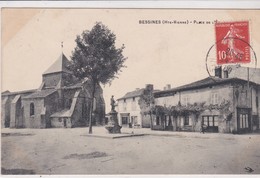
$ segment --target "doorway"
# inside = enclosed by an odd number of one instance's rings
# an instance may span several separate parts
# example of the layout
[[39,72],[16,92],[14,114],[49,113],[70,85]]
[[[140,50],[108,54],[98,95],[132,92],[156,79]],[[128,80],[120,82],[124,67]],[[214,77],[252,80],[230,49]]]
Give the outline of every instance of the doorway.
[[251,132],[251,116],[250,112],[252,110],[248,108],[238,108],[237,111],[237,127],[238,133],[246,133]]
[[65,118],[63,119],[64,127],[67,128],[67,119]]
[[173,126],[172,117],[170,116],[164,116],[166,117],[165,121],[166,119],[166,125],[165,130],[173,131]]

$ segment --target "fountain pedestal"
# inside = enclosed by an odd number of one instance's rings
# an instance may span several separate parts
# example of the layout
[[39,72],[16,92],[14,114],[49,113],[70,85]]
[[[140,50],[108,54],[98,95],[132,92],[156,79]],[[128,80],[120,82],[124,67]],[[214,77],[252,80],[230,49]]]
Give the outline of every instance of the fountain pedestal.
[[105,127],[108,131],[110,133],[121,133],[121,128],[122,128],[118,123],[118,119],[117,114],[118,114],[115,110],[111,110],[113,111],[110,111],[109,116],[110,114],[109,122],[108,120],[108,125],[105,126]]

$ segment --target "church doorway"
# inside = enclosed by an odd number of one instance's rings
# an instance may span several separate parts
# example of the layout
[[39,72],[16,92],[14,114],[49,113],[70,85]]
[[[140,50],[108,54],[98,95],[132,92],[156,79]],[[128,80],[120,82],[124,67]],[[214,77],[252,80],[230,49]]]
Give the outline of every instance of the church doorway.
[[64,127],[67,128],[67,119],[65,118],[63,119]]

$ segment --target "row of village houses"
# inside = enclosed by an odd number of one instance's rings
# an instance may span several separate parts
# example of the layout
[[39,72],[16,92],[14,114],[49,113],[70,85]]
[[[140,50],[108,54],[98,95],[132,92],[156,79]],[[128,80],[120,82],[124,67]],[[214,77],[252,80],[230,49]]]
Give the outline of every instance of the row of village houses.
[[[256,131],[259,129],[259,125],[260,109],[259,105],[260,101],[260,69],[243,67],[236,65],[231,65],[224,68],[220,67],[216,68],[214,77],[208,77],[204,79],[181,86],[173,88],[168,84],[162,91],[154,90],[151,84],[146,85],[145,88],[135,90],[127,93],[122,97],[118,99],[117,105],[117,109],[119,117],[119,124],[125,127],[140,127],[147,128],[151,127],[152,130],[190,131],[200,132],[202,126],[206,126],[208,132],[231,133],[242,133]],[[150,99],[150,102],[144,102]]]
[[[202,125],[206,125],[208,131],[212,132],[231,133],[239,133],[255,131],[259,129],[259,123],[260,109],[259,105],[260,95],[260,69],[254,68],[247,68],[233,65],[222,68],[216,68],[214,77],[208,77],[204,79],[174,88],[168,85],[162,90],[154,90],[153,85],[149,84],[144,88],[135,90],[127,93],[122,97],[117,100],[117,108],[119,124],[124,127],[129,127],[150,128],[154,130],[193,131],[200,131]],[[36,89],[17,92],[12,92],[6,91],[2,93],[1,112],[1,127],[22,128],[40,128],[63,127],[74,127],[87,126],[89,122],[91,87],[88,81],[78,81],[68,68],[69,61],[63,53],[42,75],[42,84]],[[99,125],[106,124],[107,120],[105,116],[105,105],[102,88],[97,85],[95,99],[93,124]]]

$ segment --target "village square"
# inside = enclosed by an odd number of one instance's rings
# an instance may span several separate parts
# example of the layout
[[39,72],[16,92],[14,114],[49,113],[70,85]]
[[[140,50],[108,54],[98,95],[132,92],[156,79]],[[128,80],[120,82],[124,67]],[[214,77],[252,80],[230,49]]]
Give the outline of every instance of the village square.
[[[105,105],[101,87],[97,87],[95,96],[92,133],[89,133],[89,103],[90,95],[88,91],[89,83],[82,83],[70,84],[73,78],[65,75],[72,75],[65,66],[70,61],[62,54],[43,74],[43,82],[39,89],[19,92],[2,92],[2,174],[219,174],[248,174],[260,172],[260,165],[258,152],[259,138],[259,116],[253,113],[259,113],[258,99],[259,95],[259,83],[231,77],[233,74],[246,72],[247,68],[236,66],[229,66],[233,70],[227,74],[220,68],[215,68],[216,75],[213,80],[209,77],[205,79],[176,88],[172,88],[168,83],[163,90],[154,90],[153,84],[146,84],[145,87],[128,92],[120,98],[116,99],[112,96],[110,102],[110,111],[105,115]],[[252,99],[248,100],[244,90],[249,83]],[[253,110],[246,108],[247,104],[251,106]],[[253,79],[259,80],[259,75]]]
[[[129,174],[133,175],[138,174],[260,174],[259,148],[260,142],[260,69],[257,63],[256,50],[250,45],[248,21],[214,22],[216,40],[211,47],[206,47],[198,60],[204,65],[195,65],[197,69],[191,67],[188,76],[193,79],[178,85],[171,85],[178,82],[178,75],[185,72],[178,72],[174,62],[175,58],[166,62],[163,71],[169,70],[167,74],[159,72],[163,69],[153,64],[149,67],[141,66],[142,75],[135,72],[135,66],[143,61],[132,60],[127,46],[134,47],[133,44],[122,41],[112,29],[101,21],[96,21],[87,29],[76,33],[75,46],[70,50],[72,55],[67,55],[64,51],[64,42],[60,43],[60,52],[55,51],[56,57],[50,60],[50,65],[43,68],[37,81],[39,85],[31,89],[12,91],[5,87],[1,94],[1,173],[5,175],[32,174],[49,175],[56,174]],[[158,44],[152,40],[151,46],[147,45],[147,49],[159,46],[159,52],[169,47],[162,42]],[[42,19],[53,12],[39,11],[35,17]],[[205,71],[203,77],[193,78],[197,73],[192,70]],[[123,76],[129,64],[131,69],[127,77]],[[15,79],[23,84],[32,83],[24,79]],[[140,81],[137,88],[128,87],[133,83]],[[163,58],[153,59],[159,66]],[[158,87],[160,82],[163,78],[164,87]],[[157,72],[152,73],[152,65]],[[122,84],[116,83],[122,78]],[[110,86],[115,87],[109,93]],[[174,65],[176,70],[170,70]],[[17,66],[12,62],[11,66]]]

